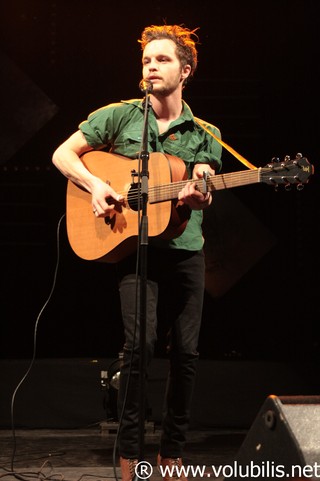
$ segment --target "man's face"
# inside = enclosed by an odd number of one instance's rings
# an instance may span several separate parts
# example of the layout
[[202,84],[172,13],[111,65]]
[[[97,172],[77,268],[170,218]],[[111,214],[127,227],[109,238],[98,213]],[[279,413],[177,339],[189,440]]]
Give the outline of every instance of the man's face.
[[153,86],[153,93],[155,94],[159,93],[163,95],[168,95],[180,88],[182,89],[183,80],[190,74],[190,66],[188,65],[183,68],[176,54],[176,45],[171,39],[161,39],[159,40],[154,40],[147,44],[143,52],[142,60],[143,68],[142,70],[143,78],[150,80]]

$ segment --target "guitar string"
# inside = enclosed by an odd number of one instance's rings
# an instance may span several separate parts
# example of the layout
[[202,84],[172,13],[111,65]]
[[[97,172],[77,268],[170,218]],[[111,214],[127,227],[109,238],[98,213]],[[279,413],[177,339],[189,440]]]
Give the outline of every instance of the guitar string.
[[[238,173],[231,173],[208,176],[206,183],[210,189],[211,185],[213,184],[213,189],[219,190],[225,188],[226,186],[230,188],[242,185],[248,183],[248,179],[252,178],[252,183],[256,182],[259,176],[260,172],[264,170],[264,169],[255,169],[257,170],[241,171]],[[166,197],[174,198],[178,193],[188,182],[192,182],[196,183],[197,187],[200,191],[205,190],[203,187],[204,183],[204,179],[189,179],[180,181],[172,182],[168,184],[163,184],[156,186],[150,186],[149,191],[150,195],[156,197],[156,194]],[[130,195],[130,200],[134,201],[138,199],[140,194],[136,191]],[[119,191],[119,194],[127,198],[128,190],[123,191]],[[271,169],[265,169],[267,171]]]
[[[261,175],[273,171],[273,167],[261,167],[255,169],[215,175],[209,175],[206,180],[202,179],[192,179],[182,180],[154,186],[150,186],[149,191],[150,202],[157,202],[177,198],[179,191],[189,182],[193,182],[196,184],[199,191],[205,192],[207,188],[210,190],[219,190],[227,188],[231,188],[248,184],[259,182]],[[281,178],[281,183],[291,182],[297,183],[301,180],[294,175],[290,174],[290,170],[288,170],[285,175],[282,176],[276,171],[278,182]],[[138,200],[140,195],[138,189],[130,193],[130,201],[134,202]],[[128,200],[128,190],[118,192]],[[274,182],[275,186],[277,183],[276,178]],[[270,177],[270,183],[272,183],[272,179]]]

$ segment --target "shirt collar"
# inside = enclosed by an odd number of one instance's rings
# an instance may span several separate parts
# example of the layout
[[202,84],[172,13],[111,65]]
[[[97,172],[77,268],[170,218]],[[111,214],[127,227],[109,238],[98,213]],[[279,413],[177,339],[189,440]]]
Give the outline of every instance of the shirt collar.
[[[185,121],[192,121],[195,125],[194,117],[190,107],[189,106],[182,98],[182,104],[183,108],[181,116],[173,123],[181,123]],[[128,100],[121,100],[121,102],[127,104],[134,105],[142,111],[144,110],[144,99],[132,99]]]

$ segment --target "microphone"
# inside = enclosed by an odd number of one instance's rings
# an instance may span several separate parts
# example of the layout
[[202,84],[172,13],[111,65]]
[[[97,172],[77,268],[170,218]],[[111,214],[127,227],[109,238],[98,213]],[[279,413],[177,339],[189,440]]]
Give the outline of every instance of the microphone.
[[142,92],[146,94],[151,93],[153,89],[153,85],[151,81],[147,79],[142,79],[139,84],[139,87]]

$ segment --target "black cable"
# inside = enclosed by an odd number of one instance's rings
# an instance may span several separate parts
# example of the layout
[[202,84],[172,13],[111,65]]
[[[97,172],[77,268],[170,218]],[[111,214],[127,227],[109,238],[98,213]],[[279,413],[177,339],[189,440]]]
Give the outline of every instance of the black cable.
[[[28,376],[34,364],[36,358],[37,344],[37,335],[38,325],[42,314],[50,301],[52,296],[55,289],[58,270],[60,259],[60,231],[61,223],[66,214],[63,214],[59,220],[57,228],[57,257],[53,280],[51,290],[47,299],[40,311],[37,317],[35,324],[34,331],[33,352],[31,360],[29,366],[26,371],[24,375],[18,384],[13,393],[11,401],[11,428],[13,440],[13,448],[11,458],[11,474],[18,479],[24,481],[25,478],[14,472],[14,463],[16,452],[16,437],[14,421],[14,408],[15,400],[17,393],[21,386]],[[29,477],[28,474],[24,476]]]
[[[14,406],[17,393],[23,383],[27,378],[30,373],[36,359],[37,345],[37,332],[40,319],[45,309],[49,303],[55,290],[58,271],[60,260],[60,235],[61,223],[65,216],[64,213],[58,221],[57,230],[57,256],[52,285],[48,298],[41,309],[36,319],[34,330],[33,354],[29,366],[13,393],[11,403],[11,428],[13,440],[13,447],[10,464],[10,469],[5,468],[0,466],[4,473],[0,474],[0,479],[11,475],[20,481],[29,481],[32,479],[47,481],[58,481],[62,479],[67,480],[59,473],[50,473],[47,475],[42,471],[45,466],[49,464],[48,460],[44,462],[39,471],[35,472],[27,471],[19,473],[15,472],[14,465],[16,454],[17,443],[16,442],[16,433],[14,421]],[[85,477],[105,479],[110,479],[112,476],[105,476],[90,474],[84,474],[79,477],[78,481],[80,481]],[[117,475],[116,478],[118,480]]]

